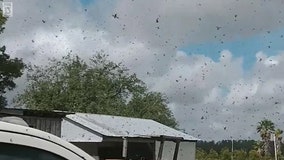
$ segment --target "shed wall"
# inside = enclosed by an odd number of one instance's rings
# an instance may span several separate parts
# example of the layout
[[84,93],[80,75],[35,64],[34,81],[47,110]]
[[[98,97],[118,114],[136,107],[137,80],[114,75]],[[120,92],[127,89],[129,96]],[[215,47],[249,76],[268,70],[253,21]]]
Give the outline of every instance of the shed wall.
[[50,133],[59,137],[61,136],[61,118],[50,118],[42,117],[26,116],[18,116],[21,117],[27,122],[30,127],[34,128]]
[[16,116],[22,118],[29,126],[29,127],[37,129],[50,133],[59,137],[61,136],[61,118],[55,118],[43,117],[33,116],[15,115],[11,115],[1,114],[0,112],[0,117],[12,116]]
[[[180,144],[178,156],[177,160],[195,160],[195,148],[196,143],[194,142],[181,142]],[[163,152],[162,156],[162,160],[172,160],[173,158],[175,147],[175,142],[167,141],[165,141],[164,144]],[[156,142],[156,146],[155,144],[156,150],[156,159],[159,151],[160,143],[160,142]]]

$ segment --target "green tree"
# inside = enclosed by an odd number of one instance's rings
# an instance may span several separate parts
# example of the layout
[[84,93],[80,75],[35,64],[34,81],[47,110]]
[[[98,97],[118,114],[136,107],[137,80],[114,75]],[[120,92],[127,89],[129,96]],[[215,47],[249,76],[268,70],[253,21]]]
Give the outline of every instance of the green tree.
[[146,118],[155,120],[159,122],[163,122],[165,124],[169,126],[176,126],[176,122],[172,119],[168,118],[173,116],[172,115],[171,111],[167,108],[167,98],[160,93],[154,92],[149,92],[147,93],[139,94],[135,94],[132,99],[127,105],[128,111],[123,115],[127,116],[128,115],[132,115],[133,117],[142,118]]
[[99,53],[87,62],[76,56],[69,55],[62,58],[61,60],[51,59],[48,65],[44,66],[29,66],[27,77],[29,83],[23,94],[19,95],[18,102],[25,105],[29,108],[33,109],[48,110],[63,110],[77,112],[95,113],[126,116],[152,119],[172,127],[176,127],[177,124],[171,112],[167,106],[167,99],[161,93],[153,92],[149,92],[144,83],[133,74],[129,74],[128,69],[119,64],[109,61],[107,56],[101,53]]
[[259,154],[257,150],[251,150],[251,152],[250,150],[248,154],[249,160],[260,160],[261,159],[261,155]]
[[254,148],[257,152],[259,156],[264,156],[264,145],[263,141],[258,141],[254,144]]
[[205,160],[207,155],[207,154],[203,149],[199,148],[197,148],[196,151],[196,160]]
[[220,160],[230,160],[232,155],[231,151],[227,148],[225,147],[226,148],[222,148],[220,154]]
[[[16,58],[12,59],[9,55],[5,53],[7,47],[3,46],[1,47],[0,48],[0,108],[2,108],[6,106],[6,99],[4,96],[7,90],[11,90],[15,88],[16,86],[15,82],[14,84],[14,79],[20,77],[22,74],[24,67],[24,65],[21,59]],[[7,19],[7,18],[2,16],[2,12],[0,9],[0,34],[2,33],[5,28],[6,27],[3,27]]]
[[235,150],[234,153],[233,157],[234,155],[234,159],[239,160],[246,160],[247,158],[247,153],[243,150]]
[[206,155],[206,160],[219,160],[219,155],[214,149],[210,149],[210,150],[207,156]]
[[275,130],[275,126],[273,122],[267,119],[265,119],[261,121],[258,124],[257,128],[257,132],[261,134],[260,135],[262,139],[264,142],[264,150],[265,156],[269,156],[270,155],[269,151],[270,145],[269,147],[270,142],[271,132]]

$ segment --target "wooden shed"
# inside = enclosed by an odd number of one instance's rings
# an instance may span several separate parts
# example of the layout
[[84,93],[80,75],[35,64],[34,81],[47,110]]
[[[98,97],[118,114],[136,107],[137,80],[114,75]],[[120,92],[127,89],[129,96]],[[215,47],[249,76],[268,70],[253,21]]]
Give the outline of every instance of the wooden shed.
[[59,137],[61,137],[61,130],[62,118],[64,118],[67,114],[71,114],[70,112],[54,111],[44,111],[36,110],[22,109],[6,108],[2,108],[0,111],[0,117],[13,116],[21,117],[22,118],[27,122],[30,127],[38,129],[55,135]]
[[97,159],[102,160],[107,160],[112,159],[119,160],[123,159],[132,160],[195,160],[196,144],[197,138],[174,129],[157,122],[149,119],[145,119],[126,117],[106,115],[96,114],[76,113],[74,114],[66,115],[62,122],[62,129],[61,138],[62,138],[76,145]]
[[149,119],[144,119],[96,114],[77,113],[58,111],[46,111],[23,109],[4,108],[0,110],[0,117],[13,116],[20,117],[24,119],[30,127],[38,129],[55,135],[74,144],[98,160],[122,159],[143,160],[195,160],[196,141],[199,139]]

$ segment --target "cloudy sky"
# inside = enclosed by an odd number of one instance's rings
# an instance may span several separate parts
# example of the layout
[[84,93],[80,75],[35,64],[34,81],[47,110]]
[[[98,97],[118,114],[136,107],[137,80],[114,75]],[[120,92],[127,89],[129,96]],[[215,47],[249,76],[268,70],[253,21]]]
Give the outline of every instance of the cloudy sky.
[[[60,57],[70,52],[87,58],[102,50],[110,55],[110,59],[116,62],[121,62],[146,83],[151,90],[161,92],[167,95],[169,99],[169,105],[180,125],[185,131],[192,135],[205,140],[233,139],[255,139],[259,138],[255,131],[257,122],[265,118],[271,119],[277,126],[283,129],[284,103],[284,69],[284,12],[284,0],[278,0],[154,0],[55,0],[51,1],[13,0],[13,16],[8,19],[5,32],[0,36],[1,43],[6,45],[8,53],[14,57],[21,57],[25,62],[35,64],[45,64],[49,57]],[[11,98],[25,87],[24,77],[17,80],[18,87],[14,92],[6,94]]]

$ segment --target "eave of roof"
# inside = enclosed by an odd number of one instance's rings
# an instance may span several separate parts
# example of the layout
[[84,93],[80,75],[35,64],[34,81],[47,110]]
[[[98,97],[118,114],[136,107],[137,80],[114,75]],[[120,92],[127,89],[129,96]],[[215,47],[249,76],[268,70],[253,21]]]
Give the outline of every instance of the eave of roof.
[[34,110],[30,109],[14,108],[3,108],[1,109],[0,110],[0,114],[5,115],[22,116],[28,116],[45,117],[52,118],[52,117],[56,118],[56,117],[60,118],[64,117],[69,114],[74,114],[74,112],[63,111],[55,110],[50,111],[46,110]]

